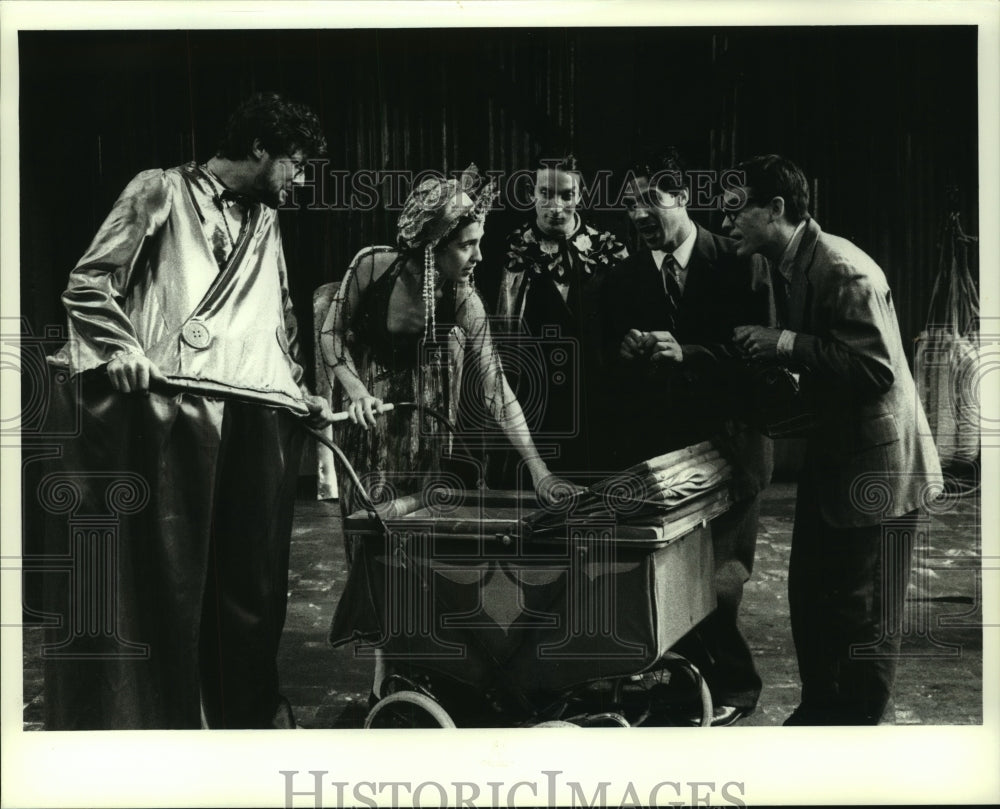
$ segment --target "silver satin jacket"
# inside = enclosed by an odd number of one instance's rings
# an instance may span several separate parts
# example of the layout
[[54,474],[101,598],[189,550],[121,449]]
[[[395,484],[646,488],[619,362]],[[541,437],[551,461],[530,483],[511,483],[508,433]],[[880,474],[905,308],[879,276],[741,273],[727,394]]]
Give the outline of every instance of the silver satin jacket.
[[50,360],[77,373],[104,365],[119,351],[145,353],[175,385],[287,407],[297,412],[307,412],[297,355],[297,327],[288,291],[287,274],[276,211],[258,203],[248,205],[245,224],[224,267],[218,267],[205,231],[206,218],[221,216],[214,187],[195,162],[177,168],[143,171],[125,189],[70,277],[62,299],[69,316],[70,342]]

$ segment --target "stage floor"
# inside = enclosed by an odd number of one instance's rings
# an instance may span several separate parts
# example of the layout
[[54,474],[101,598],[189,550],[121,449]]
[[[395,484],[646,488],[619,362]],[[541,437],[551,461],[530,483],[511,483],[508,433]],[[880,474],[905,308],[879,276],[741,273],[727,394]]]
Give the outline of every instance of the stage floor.
[[[982,609],[979,593],[979,497],[974,495],[961,498],[948,514],[932,518],[928,547],[916,556],[908,594],[902,659],[899,666],[894,711],[888,721],[900,725],[968,725],[982,722]],[[331,649],[325,638],[346,574],[338,503],[301,497],[297,504],[291,557],[290,600],[279,660],[282,688],[303,728],[346,728],[362,726],[371,684],[371,659],[358,656],[353,647]],[[741,621],[765,685],[758,709],[743,725],[778,726],[798,703],[799,682],[787,611],[787,566],[794,509],[795,484],[775,483],[764,493],[755,572],[746,586]],[[41,631],[37,629],[24,629],[24,729],[42,729],[43,696],[40,656]]]

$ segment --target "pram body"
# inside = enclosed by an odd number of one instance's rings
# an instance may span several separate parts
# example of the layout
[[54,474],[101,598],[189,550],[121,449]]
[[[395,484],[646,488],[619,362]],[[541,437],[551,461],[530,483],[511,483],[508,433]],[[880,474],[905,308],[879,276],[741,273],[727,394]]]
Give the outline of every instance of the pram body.
[[345,520],[345,533],[353,548],[352,572],[330,634],[335,645],[361,639],[378,648],[397,674],[390,685],[396,692],[373,707],[367,726],[451,726],[450,701],[466,706],[471,697],[490,707],[493,719],[519,725],[560,724],[642,724],[654,713],[654,692],[685,667],[699,699],[703,726],[710,723],[711,699],[696,669],[670,651],[672,646],[715,608],[711,520],[729,508],[731,494],[725,487],[709,492],[674,510],[633,522],[574,516],[572,505],[543,531],[531,528],[539,504],[530,492],[426,488],[422,495],[407,495],[377,508],[360,509]]

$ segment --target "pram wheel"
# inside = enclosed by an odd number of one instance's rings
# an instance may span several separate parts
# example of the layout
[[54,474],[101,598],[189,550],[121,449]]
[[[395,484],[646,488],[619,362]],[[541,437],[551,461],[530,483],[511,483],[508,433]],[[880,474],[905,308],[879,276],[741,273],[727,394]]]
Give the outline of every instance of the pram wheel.
[[695,665],[678,654],[667,664],[684,672],[693,680],[699,695],[701,712],[699,727],[711,727],[714,707],[710,690],[707,682]]
[[364,728],[411,728],[456,728],[455,724],[446,711],[433,699],[423,694],[413,691],[400,691],[389,695],[377,702],[367,716],[364,724]]
[[633,726],[692,726],[711,727],[714,706],[708,685],[696,666],[680,655],[669,652],[661,659],[659,667],[631,678],[624,678],[616,682],[614,696],[616,703],[628,706],[639,714],[632,721]]
[[618,713],[612,712],[601,713],[588,715],[580,718],[579,723],[581,727],[602,727],[606,728],[615,727],[631,727],[631,725],[625,717]]

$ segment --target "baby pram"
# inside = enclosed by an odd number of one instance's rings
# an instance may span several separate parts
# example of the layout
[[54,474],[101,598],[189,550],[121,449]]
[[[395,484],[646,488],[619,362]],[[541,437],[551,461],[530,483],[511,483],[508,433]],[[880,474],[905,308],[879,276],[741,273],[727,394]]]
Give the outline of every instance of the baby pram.
[[[713,712],[710,693],[696,668],[670,648],[715,608],[710,521],[728,508],[733,496],[726,476],[670,507],[648,508],[649,496],[636,496],[635,477],[607,481],[556,509],[540,509],[533,493],[430,485],[377,507],[367,495],[357,473],[335,444],[330,443],[345,474],[350,475],[365,505],[345,519],[344,532],[354,549],[350,576],[336,612],[330,640],[335,646],[357,641],[379,648],[392,670],[366,720],[365,727],[441,727],[513,725],[625,726],[662,723],[679,701],[693,701],[706,727]],[[688,466],[716,448],[707,442],[674,454],[691,459]]]

